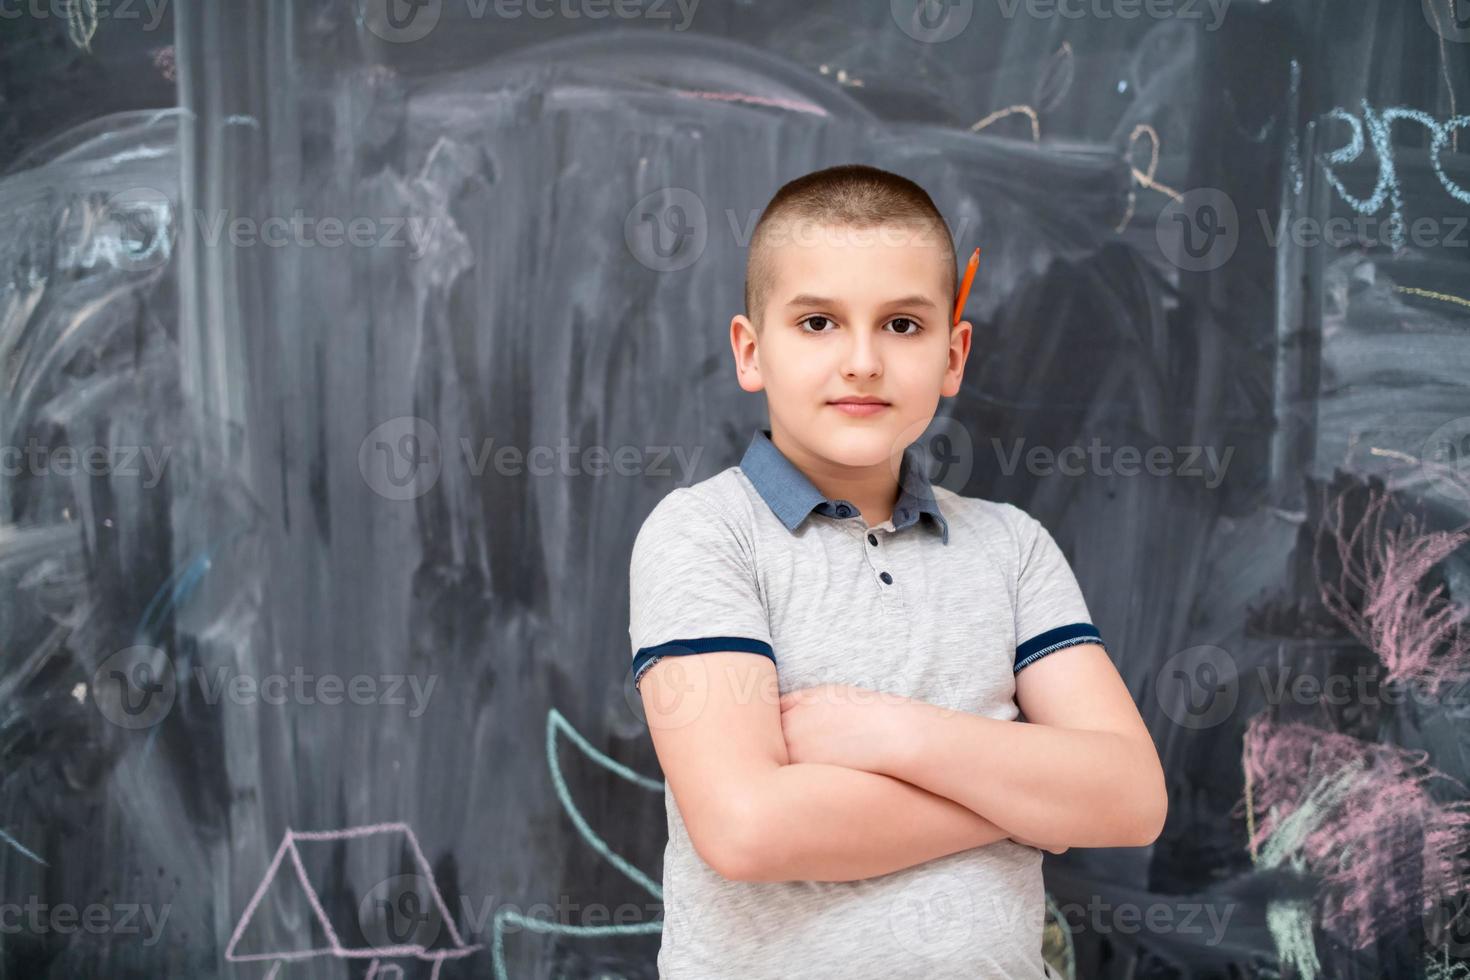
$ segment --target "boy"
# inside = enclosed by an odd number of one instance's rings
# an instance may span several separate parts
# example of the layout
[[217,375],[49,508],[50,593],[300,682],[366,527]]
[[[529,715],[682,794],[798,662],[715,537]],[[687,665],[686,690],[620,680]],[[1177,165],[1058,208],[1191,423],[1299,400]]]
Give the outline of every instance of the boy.
[[1042,960],[1042,849],[1147,845],[1162,828],[1167,802],[1155,745],[1103,646],[1068,563],[1046,529],[1022,510],[930,485],[916,439],[932,420],[940,397],[958,393],[971,336],[970,322],[953,323],[957,266],[950,233],[928,195],[911,180],[852,164],[811,173],[781,187],[756,224],[748,258],[745,315],[732,318],[731,341],[741,387],[766,392],[771,427],[755,431],[740,465],[666,495],[641,526],[629,561],[632,667],[666,785],[665,913],[658,967],[664,980],[730,978],[1039,978],[1053,976]]

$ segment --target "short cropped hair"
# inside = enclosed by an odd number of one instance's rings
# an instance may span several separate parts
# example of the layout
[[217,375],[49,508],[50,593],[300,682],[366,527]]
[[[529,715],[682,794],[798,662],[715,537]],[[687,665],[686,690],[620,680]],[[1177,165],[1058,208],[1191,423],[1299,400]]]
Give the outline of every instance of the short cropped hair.
[[[767,205],[753,229],[748,255],[744,297],[747,317],[761,331],[761,319],[776,278],[770,252],[777,229],[798,227],[798,234],[813,227],[871,229],[880,226],[899,226],[932,238],[936,244],[944,244],[944,276],[950,287],[948,299],[952,305],[958,294],[958,274],[954,243],[948,227],[927,192],[911,179],[865,164],[844,164],[809,173],[783,185]],[[952,329],[951,317],[946,310],[946,322]]]

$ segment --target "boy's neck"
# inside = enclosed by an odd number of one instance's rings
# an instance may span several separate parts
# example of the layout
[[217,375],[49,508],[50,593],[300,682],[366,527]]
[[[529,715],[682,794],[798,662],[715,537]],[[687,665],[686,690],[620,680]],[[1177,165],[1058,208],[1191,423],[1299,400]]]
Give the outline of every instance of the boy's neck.
[[858,508],[866,524],[871,527],[890,521],[901,490],[895,475],[903,454],[869,467],[853,467],[835,463],[809,451],[778,426],[773,420],[770,427],[772,442],[813,484],[827,499],[848,501]]

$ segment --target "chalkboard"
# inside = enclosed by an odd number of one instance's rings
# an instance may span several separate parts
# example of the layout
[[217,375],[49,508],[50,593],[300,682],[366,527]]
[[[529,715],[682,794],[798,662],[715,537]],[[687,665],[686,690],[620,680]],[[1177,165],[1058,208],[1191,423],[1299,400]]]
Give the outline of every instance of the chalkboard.
[[13,6],[0,32],[0,212],[9,218],[0,251],[0,577],[0,972],[6,977],[654,977],[662,911],[663,783],[628,671],[626,560],[638,525],[661,496],[736,463],[765,406],[734,384],[728,345],[752,223],[777,186],[823,165],[863,161],[918,180],[948,218],[960,253],[985,248],[967,314],[977,328],[965,382],[923,439],[937,483],[1025,508],[1054,532],[1157,744],[1170,782],[1170,821],[1152,847],[1047,855],[1047,958],[1068,978],[1468,976],[1470,463],[1470,21],[1456,0],[1273,3],[1171,0],[523,3],[376,0],[174,5],[121,2]]

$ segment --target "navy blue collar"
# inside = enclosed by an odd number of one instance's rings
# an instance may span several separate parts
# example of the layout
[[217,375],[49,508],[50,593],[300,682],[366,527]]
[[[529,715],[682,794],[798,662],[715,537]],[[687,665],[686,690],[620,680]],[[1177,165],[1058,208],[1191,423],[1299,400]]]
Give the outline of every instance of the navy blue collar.
[[[827,499],[811,482],[772,442],[770,429],[756,429],[739,466],[786,528],[793,532],[813,510],[838,519],[859,516],[859,509],[848,501]],[[900,466],[899,481],[901,492],[891,517],[896,532],[918,521],[921,514],[930,515],[929,526],[940,532],[946,545],[948,536],[947,522],[939,508],[926,472],[918,442],[905,448]]]

